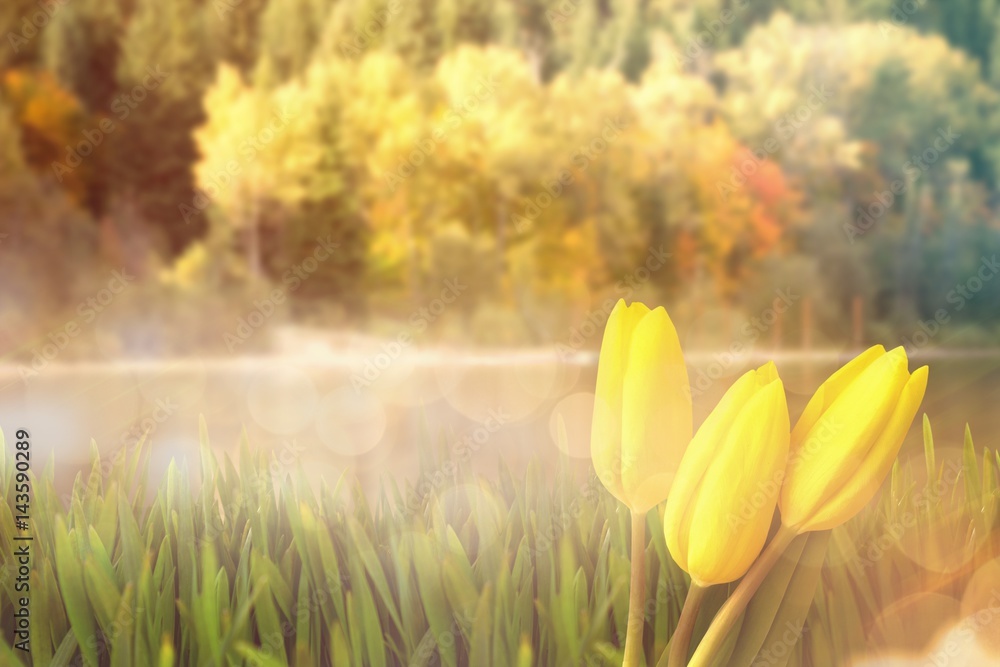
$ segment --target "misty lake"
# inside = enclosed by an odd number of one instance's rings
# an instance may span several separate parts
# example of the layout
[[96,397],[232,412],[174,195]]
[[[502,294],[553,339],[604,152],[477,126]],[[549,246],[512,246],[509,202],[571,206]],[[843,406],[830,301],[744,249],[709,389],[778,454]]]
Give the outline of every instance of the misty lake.
[[[341,354],[305,347],[298,354],[252,358],[69,364],[52,366],[24,381],[15,366],[0,366],[0,420],[9,441],[13,429],[27,428],[32,434],[36,472],[54,454],[59,488],[66,488],[77,471],[86,468],[92,439],[104,457],[133,444],[147,431],[154,477],[173,459],[184,460],[195,471],[198,465],[199,417],[204,415],[212,448],[235,454],[244,428],[251,447],[275,453],[271,472],[279,475],[302,465],[309,478],[334,480],[350,468],[369,486],[385,473],[415,479],[420,448],[448,446],[449,456],[470,462],[487,475],[496,470],[498,456],[518,470],[533,456],[550,465],[560,459],[555,427],[560,414],[567,426],[566,455],[583,469],[587,466],[597,356],[589,352],[570,355],[547,349],[487,353],[432,349],[404,354],[385,363],[371,350]],[[966,420],[979,446],[995,446],[1000,420],[1000,352],[931,353],[911,359],[911,370],[926,362],[932,368],[922,411],[930,415],[938,449],[961,446]],[[773,355],[729,359],[709,352],[688,354],[690,378],[695,387],[695,425],[700,423],[737,376]],[[775,360],[786,387],[793,424],[815,387],[851,353],[778,354]],[[919,416],[904,445],[904,453],[920,453]]]

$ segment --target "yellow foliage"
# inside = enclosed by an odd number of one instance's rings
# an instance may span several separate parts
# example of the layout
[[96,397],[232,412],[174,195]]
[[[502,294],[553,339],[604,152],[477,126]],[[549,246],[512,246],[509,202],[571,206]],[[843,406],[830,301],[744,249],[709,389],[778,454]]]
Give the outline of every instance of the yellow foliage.
[[[774,249],[794,214],[795,195],[774,163],[767,164],[732,196],[722,197],[719,191],[746,150],[720,118],[717,94],[708,83],[665,62],[655,63],[637,85],[610,69],[560,75],[546,85],[538,82],[523,54],[504,48],[463,46],[447,54],[432,70],[420,70],[392,53],[375,50],[358,59],[320,58],[301,77],[276,90],[260,91],[247,84],[234,69],[223,68],[205,100],[210,119],[197,135],[203,158],[196,171],[203,188],[236,157],[242,174],[213,201],[236,226],[244,223],[248,197],[279,201],[293,208],[307,201],[334,201],[363,220],[370,234],[366,257],[370,277],[381,285],[410,288],[435,278],[434,252],[458,225],[487,263],[496,262],[495,286],[502,302],[525,290],[582,303],[635,269],[656,245],[687,240],[708,260],[709,270],[723,293],[742,280],[743,261]],[[260,151],[252,161],[240,158],[244,138],[257,132],[269,109],[292,104],[297,114],[280,141]],[[652,282],[665,285],[671,271],[684,270],[680,258]]]
[[161,270],[159,277],[160,283],[183,289],[191,289],[203,284],[211,258],[204,243],[195,243],[189,247],[187,251],[176,260],[172,267]]

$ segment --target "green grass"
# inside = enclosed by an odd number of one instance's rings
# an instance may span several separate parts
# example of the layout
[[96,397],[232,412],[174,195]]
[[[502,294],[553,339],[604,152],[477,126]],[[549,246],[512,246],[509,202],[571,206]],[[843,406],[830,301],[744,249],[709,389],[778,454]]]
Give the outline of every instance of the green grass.
[[[15,567],[10,561],[15,533],[12,447],[4,445],[0,465],[0,623],[0,664],[69,665],[246,665],[445,666],[620,665],[628,601],[628,514],[595,480],[532,466],[516,475],[503,467],[488,481],[463,468],[423,497],[387,479],[372,503],[347,476],[330,488],[311,489],[301,471],[289,470],[273,487],[269,461],[244,445],[237,462],[213,454],[203,442],[200,480],[192,480],[172,465],[156,490],[148,488],[147,447],[139,446],[103,466],[95,450],[90,478],[77,477],[68,508],[58,499],[50,465],[33,480],[31,603],[31,663],[12,646]],[[750,664],[760,650],[783,655],[767,665],[844,665],[846,656],[898,641],[890,618],[875,621],[898,600],[927,591],[959,596],[975,568],[1000,554],[998,454],[976,450],[967,436],[960,462],[936,461],[929,425],[925,421],[926,463],[917,470],[897,465],[880,498],[844,528],[800,538],[788,552],[798,558],[769,576],[732,643],[729,664]],[[657,511],[648,516],[646,650],[652,665],[666,646],[682,606],[688,581],[667,554]],[[906,555],[955,543],[967,556],[955,570],[941,575],[922,567]],[[695,638],[728,592],[721,586],[711,592]],[[432,479],[446,461],[444,452],[424,457],[422,472]],[[787,627],[798,627],[804,616],[806,625],[793,647],[781,636]],[[943,491],[926,482],[928,477],[958,480]]]

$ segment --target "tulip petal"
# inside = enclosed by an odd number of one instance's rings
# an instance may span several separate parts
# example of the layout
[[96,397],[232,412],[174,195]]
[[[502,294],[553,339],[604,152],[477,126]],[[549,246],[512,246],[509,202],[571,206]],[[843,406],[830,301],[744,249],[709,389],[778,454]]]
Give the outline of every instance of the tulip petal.
[[898,454],[907,433],[923,399],[928,379],[928,366],[922,366],[911,375],[900,396],[896,407],[886,427],[856,472],[838,492],[826,502],[822,508],[801,527],[802,532],[832,529],[858,513],[872,498],[881,486]]
[[789,435],[789,422],[783,387],[772,362],[756,370],[744,374],[729,390],[699,429],[684,456],[664,513],[664,527],[667,546],[678,565],[702,585],[725,583],[741,577],[759,554],[770,528],[787,458]]
[[601,481],[611,494],[627,504],[627,499],[621,478],[622,398],[622,388],[631,350],[631,342],[636,326],[650,310],[644,304],[637,302],[627,306],[621,298],[610,314],[603,338],[599,360],[595,393],[595,407],[592,425],[591,454],[596,473]]
[[797,442],[803,442],[806,434],[813,428],[821,416],[848,386],[866,369],[875,361],[886,353],[883,345],[875,345],[862,353],[833,373],[818,389],[808,403],[793,430],[791,439],[793,451]]
[[684,451],[691,439],[692,429],[692,407],[688,376],[677,333],[665,309],[659,307],[648,313],[635,325],[622,388],[621,480],[631,508],[642,513],[666,499]]
[[668,548],[678,565],[687,572],[688,539],[694,508],[691,499],[695,497],[710,463],[717,454],[718,443],[722,440],[740,409],[752,397],[755,387],[755,371],[747,372],[732,385],[703,423],[690,443],[681,461],[677,475],[672,485],[664,517],[665,534]]
[[773,361],[769,361],[757,369],[756,369],[755,373],[757,384],[761,388],[779,379],[779,377],[775,363]]
[[[764,546],[774,513],[788,452],[789,421],[783,386],[779,379],[759,389],[743,406],[718,449],[717,455],[706,473],[696,496],[688,552],[691,576],[701,582],[719,584],[734,581],[745,574]],[[766,380],[766,372],[758,375],[758,382]]]
[[909,377],[905,350],[897,348],[873,361],[843,389],[822,416],[806,434],[793,433],[794,444],[786,482],[782,492],[781,504],[782,516],[787,525],[796,526],[816,513],[830,497],[851,478],[882,432],[892,414],[899,396]]

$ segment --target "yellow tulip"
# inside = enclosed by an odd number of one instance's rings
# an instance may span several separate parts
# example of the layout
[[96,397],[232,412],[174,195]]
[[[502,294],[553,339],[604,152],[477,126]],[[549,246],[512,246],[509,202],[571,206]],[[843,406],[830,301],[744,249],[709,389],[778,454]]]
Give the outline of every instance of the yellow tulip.
[[789,449],[789,418],[783,385],[771,361],[758,369],[747,372],[731,387],[697,432],[684,456],[669,496],[664,519],[666,543],[675,561],[700,587],[730,582],[743,576],[760,553],[768,534],[781,486]]
[[791,434],[789,455],[778,503],[783,524],[717,613],[688,664],[699,667],[716,663],[727,638],[768,574],[797,536],[805,532],[831,529],[850,519],[872,499],[890,470],[925,393],[928,371],[926,365],[909,374],[907,356],[901,347],[887,353],[882,346],[874,346],[829,377],[812,397]]
[[789,461],[779,503],[783,524],[800,533],[834,528],[853,517],[871,500],[891,468],[925,393],[928,371],[926,365],[909,374],[906,351],[901,346],[888,352],[880,345],[867,350],[829,377],[812,397],[792,432]]
[[684,449],[690,440],[692,431],[692,405],[687,373],[677,333],[666,311],[661,307],[651,310],[640,302],[626,306],[624,300],[619,300],[609,318],[602,343],[597,374],[595,407],[592,425],[592,457],[598,477],[611,493],[636,513],[644,513],[666,498]]

